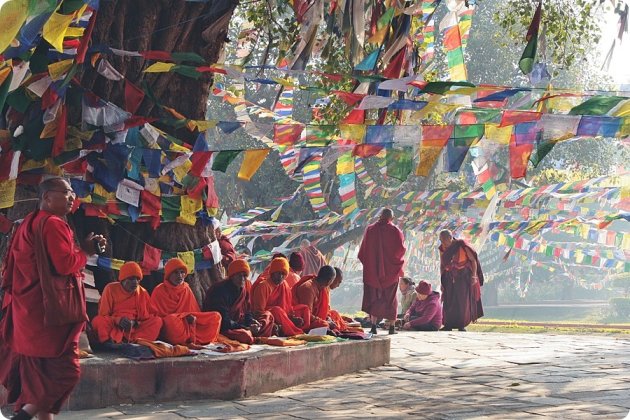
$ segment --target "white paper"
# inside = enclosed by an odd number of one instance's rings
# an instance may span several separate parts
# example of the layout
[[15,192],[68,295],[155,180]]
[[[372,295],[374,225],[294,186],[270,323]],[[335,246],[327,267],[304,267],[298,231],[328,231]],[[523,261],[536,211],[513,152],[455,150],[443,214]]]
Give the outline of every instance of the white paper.
[[[140,195],[142,187],[132,182],[125,179],[119,183],[116,192],[116,196],[119,200],[131,205],[138,207],[139,205]],[[134,184],[141,188],[136,189],[132,184]]]
[[220,248],[220,246],[218,240],[215,240],[209,245],[214,263],[217,264],[222,260],[222,254]]
[[328,328],[326,327],[320,327],[318,328],[314,328],[309,331],[308,335],[313,336],[326,336],[327,334]]

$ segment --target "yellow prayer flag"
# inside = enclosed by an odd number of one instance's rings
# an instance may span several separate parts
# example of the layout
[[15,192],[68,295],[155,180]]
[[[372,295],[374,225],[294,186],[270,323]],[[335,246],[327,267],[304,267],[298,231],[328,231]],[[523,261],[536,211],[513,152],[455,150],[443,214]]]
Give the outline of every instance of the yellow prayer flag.
[[54,137],[57,131],[58,124],[58,120],[56,117],[56,119],[46,124],[40,134],[40,139],[44,139]]
[[190,273],[194,272],[195,260],[193,251],[188,251],[184,252],[178,252],[177,255],[185,264],[187,268],[189,273]]
[[379,30],[378,30],[369,38],[368,39],[368,43],[370,43],[378,45],[382,45],[385,37],[390,27],[389,25],[385,25],[384,27]]
[[125,263],[125,261],[123,260],[112,258],[111,259],[111,269],[114,270],[119,271],[121,268]]
[[43,38],[55,48],[59,52],[63,52],[63,41],[69,26],[75,17],[75,13],[68,15],[64,15],[54,12],[45,24],[42,33]]
[[190,170],[192,166],[192,164],[189,160],[185,160],[183,164],[173,169],[173,172],[175,176],[176,181],[181,182],[186,175],[187,175]]
[[65,36],[68,37],[75,38],[82,37],[84,33],[85,29],[86,28],[78,27],[69,27],[66,32]]
[[187,153],[191,151],[190,150],[182,146],[172,142],[171,144],[170,142],[169,149],[170,151]]
[[38,161],[30,159],[26,161],[25,161],[21,168],[21,171],[28,171],[30,170],[43,168],[46,164],[46,160],[40,161]]
[[2,53],[11,43],[18,33],[24,22],[28,16],[29,0],[9,0],[9,1],[0,6],[0,21],[2,24],[2,30],[0,30],[0,53]]
[[192,198],[188,196],[182,195],[180,198],[180,215],[176,219],[177,222],[180,223],[194,226],[196,222],[196,213],[202,209],[203,207],[201,199],[196,198]]
[[0,69],[0,86],[1,86],[11,73],[12,69],[10,66],[3,67],[5,68]]
[[416,175],[425,177],[428,176],[436,161],[442,151],[443,147],[421,147],[420,152],[420,160],[418,165],[416,169]]
[[0,209],[9,208],[14,205],[14,201],[16,186],[16,179],[11,179],[13,180],[0,181]]
[[485,124],[484,139],[497,143],[507,145],[509,144],[512,134],[513,126],[509,126],[501,127],[497,124]]
[[263,149],[259,150],[246,150],[244,155],[244,159],[239,170],[237,177],[242,180],[249,181],[262,164],[262,163],[271,150],[269,149]]
[[613,116],[620,117],[630,117],[630,99],[623,101],[620,106],[619,105],[615,111],[614,109]]
[[339,124],[341,139],[354,141],[358,144],[362,143],[365,137],[366,131],[366,126],[362,124]]
[[160,73],[169,72],[175,65],[174,63],[158,62],[156,62],[144,70],[145,73]]
[[55,62],[49,65],[48,68],[49,73],[52,80],[56,80],[60,78],[68,72],[72,66],[74,61],[73,59],[68,59],[57,62]]
[[199,131],[205,131],[212,128],[216,127],[216,126],[218,122],[217,120],[191,120],[187,122],[187,124],[188,128],[192,131],[196,130]]
[[354,172],[354,159],[351,151],[349,151],[340,156],[337,162],[337,174],[349,174]]

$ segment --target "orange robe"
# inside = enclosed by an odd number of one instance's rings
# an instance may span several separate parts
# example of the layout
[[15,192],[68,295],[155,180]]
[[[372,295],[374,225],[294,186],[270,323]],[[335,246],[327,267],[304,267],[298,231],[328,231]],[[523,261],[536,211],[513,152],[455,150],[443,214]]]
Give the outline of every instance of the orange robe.
[[303,328],[305,331],[313,328],[324,327],[330,326],[326,320],[329,306],[329,296],[326,292],[328,288],[326,287],[320,289],[316,283],[314,274],[303,277],[292,289],[292,303],[295,312],[303,314],[304,322]]
[[289,316],[293,313],[293,309],[291,301],[291,292],[285,280],[276,286],[269,278],[259,279],[252,285],[251,297],[252,311],[256,317],[268,310],[273,316],[275,323],[281,325],[283,336],[290,336],[304,333],[303,331],[295,325]]
[[[99,313],[92,321],[92,325],[97,334],[100,344],[111,339],[114,343],[129,342],[134,342],[139,338],[151,341],[157,340],[162,324],[162,319],[158,316],[151,302],[148,292],[139,285],[136,290],[130,293],[124,290],[120,282],[108,284],[105,288],[99,304]],[[138,321],[137,325],[127,332],[122,330],[118,325],[122,317]]]
[[[163,320],[161,336],[165,341],[174,345],[185,345],[190,344],[205,345],[216,341],[218,336],[221,323],[221,315],[217,312],[201,312],[198,304],[188,284],[184,282],[178,286],[174,286],[166,280],[155,288],[151,296],[151,301],[158,314]],[[196,319],[193,324],[189,324],[185,318],[189,315],[193,315]]]
[[291,270],[290,270],[284,281],[288,284],[291,289],[300,281],[300,275],[299,275],[295,272]]

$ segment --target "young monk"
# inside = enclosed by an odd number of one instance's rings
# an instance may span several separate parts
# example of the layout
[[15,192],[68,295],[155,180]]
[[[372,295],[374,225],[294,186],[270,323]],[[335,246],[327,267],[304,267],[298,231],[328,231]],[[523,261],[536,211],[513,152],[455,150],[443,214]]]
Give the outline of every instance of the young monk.
[[288,274],[285,280],[291,289],[299,282],[301,278],[301,274],[304,268],[304,259],[300,252],[292,252],[289,258],[289,263],[290,269]]
[[91,322],[97,335],[99,343],[103,343],[109,340],[115,343],[128,342],[133,343],[139,338],[151,341],[157,340],[162,324],[162,319],[158,316],[148,293],[139,283],[143,277],[142,270],[136,262],[127,262],[119,269],[119,283],[111,283],[106,286],[100,301],[98,314]]
[[176,258],[171,258],[164,267],[165,274],[163,283],[156,287],[151,296],[151,300],[158,314],[163,320],[161,336],[165,341],[174,345],[205,345],[216,341],[221,323],[221,315],[217,312],[201,312],[198,304],[189,285],[184,281],[189,272],[183,260]]
[[243,259],[235,259],[228,267],[228,279],[218,283],[211,288],[206,295],[203,305],[203,311],[215,311],[221,314],[221,324],[220,333],[227,337],[245,344],[254,344],[254,337],[268,337],[272,335],[274,326],[273,317],[269,312],[260,313],[259,320],[255,320],[251,311],[250,296],[251,284],[249,280],[250,270],[249,264]]
[[[343,317],[338,311],[334,310],[329,306],[328,313],[328,320],[332,321],[336,326],[337,331],[342,332],[363,332],[363,329],[360,327],[349,327],[348,322],[354,321],[348,317]],[[330,291],[334,290],[340,286],[343,280],[343,273],[341,269],[337,267],[334,267],[335,273],[335,277],[334,279],[327,289],[327,294],[330,295]],[[328,298],[328,302],[330,302],[330,298]]]
[[327,321],[329,308],[329,298],[328,287],[334,280],[336,276],[335,269],[331,266],[325,265],[319,269],[317,276],[310,275],[304,277],[296,284],[292,290],[292,296],[293,310],[300,313],[304,320],[303,330],[307,331],[313,328],[326,327],[332,330],[338,328],[333,321]]
[[291,336],[304,333],[300,328],[304,322],[300,317],[293,316],[293,312],[291,291],[286,282],[284,281],[289,271],[289,261],[285,258],[274,258],[269,265],[269,277],[265,278],[259,278],[252,287],[252,295],[251,299],[253,315],[258,319],[268,310],[273,316],[275,324],[279,325],[281,330],[281,334],[285,336]]

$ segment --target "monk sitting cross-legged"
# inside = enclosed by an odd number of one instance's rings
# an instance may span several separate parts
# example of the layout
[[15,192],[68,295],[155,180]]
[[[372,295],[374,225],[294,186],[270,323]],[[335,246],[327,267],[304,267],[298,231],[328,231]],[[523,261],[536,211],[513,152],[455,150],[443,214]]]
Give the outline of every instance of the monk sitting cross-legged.
[[184,281],[188,273],[187,265],[180,258],[172,258],[164,266],[165,274],[163,283],[155,288],[151,296],[151,300],[158,314],[163,320],[161,336],[165,341],[174,345],[205,345],[216,341],[221,323],[221,315],[217,312],[201,312],[198,304],[189,285]]
[[119,283],[111,283],[106,286],[100,301],[98,314],[92,321],[92,325],[98,337],[99,344],[110,340],[115,343],[120,343],[124,341],[132,343],[140,338],[151,341],[157,340],[162,324],[162,319],[158,316],[152,304],[148,292],[138,284],[143,277],[141,267],[136,262],[127,262],[119,269]]
[[325,265],[319,269],[317,276],[310,275],[304,277],[296,284],[292,290],[294,311],[299,312],[304,318],[304,331],[320,327],[326,327],[333,330],[337,327],[334,322],[328,320],[329,301],[328,286],[334,281],[336,274],[335,269],[331,266]]
[[259,313],[258,320],[254,319],[251,309],[250,298],[251,284],[249,280],[250,270],[249,264],[244,259],[236,259],[228,265],[228,279],[220,282],[211,287],[204,300],[203,311],[215,311],[221,314],[221,334],[231,339],[246,344],[254,344],[254,337],[268,337],[272,335],[274,324],[272,315],[268,312]]
[[253,315],[258,319],[268,310],[273,316],[275,324],[279,325],[281,329],[281,334],[285,336],[291,336],[304,333],[300,328],[303,323],[303,319],[293,316],[293,309],[291,291],[288,285],[284,280],[289,271],[289,264],[287,258],[274,258],[269,265],[269,277],[265,278],[259,278],[252,287],[252,295],[251,299]]

